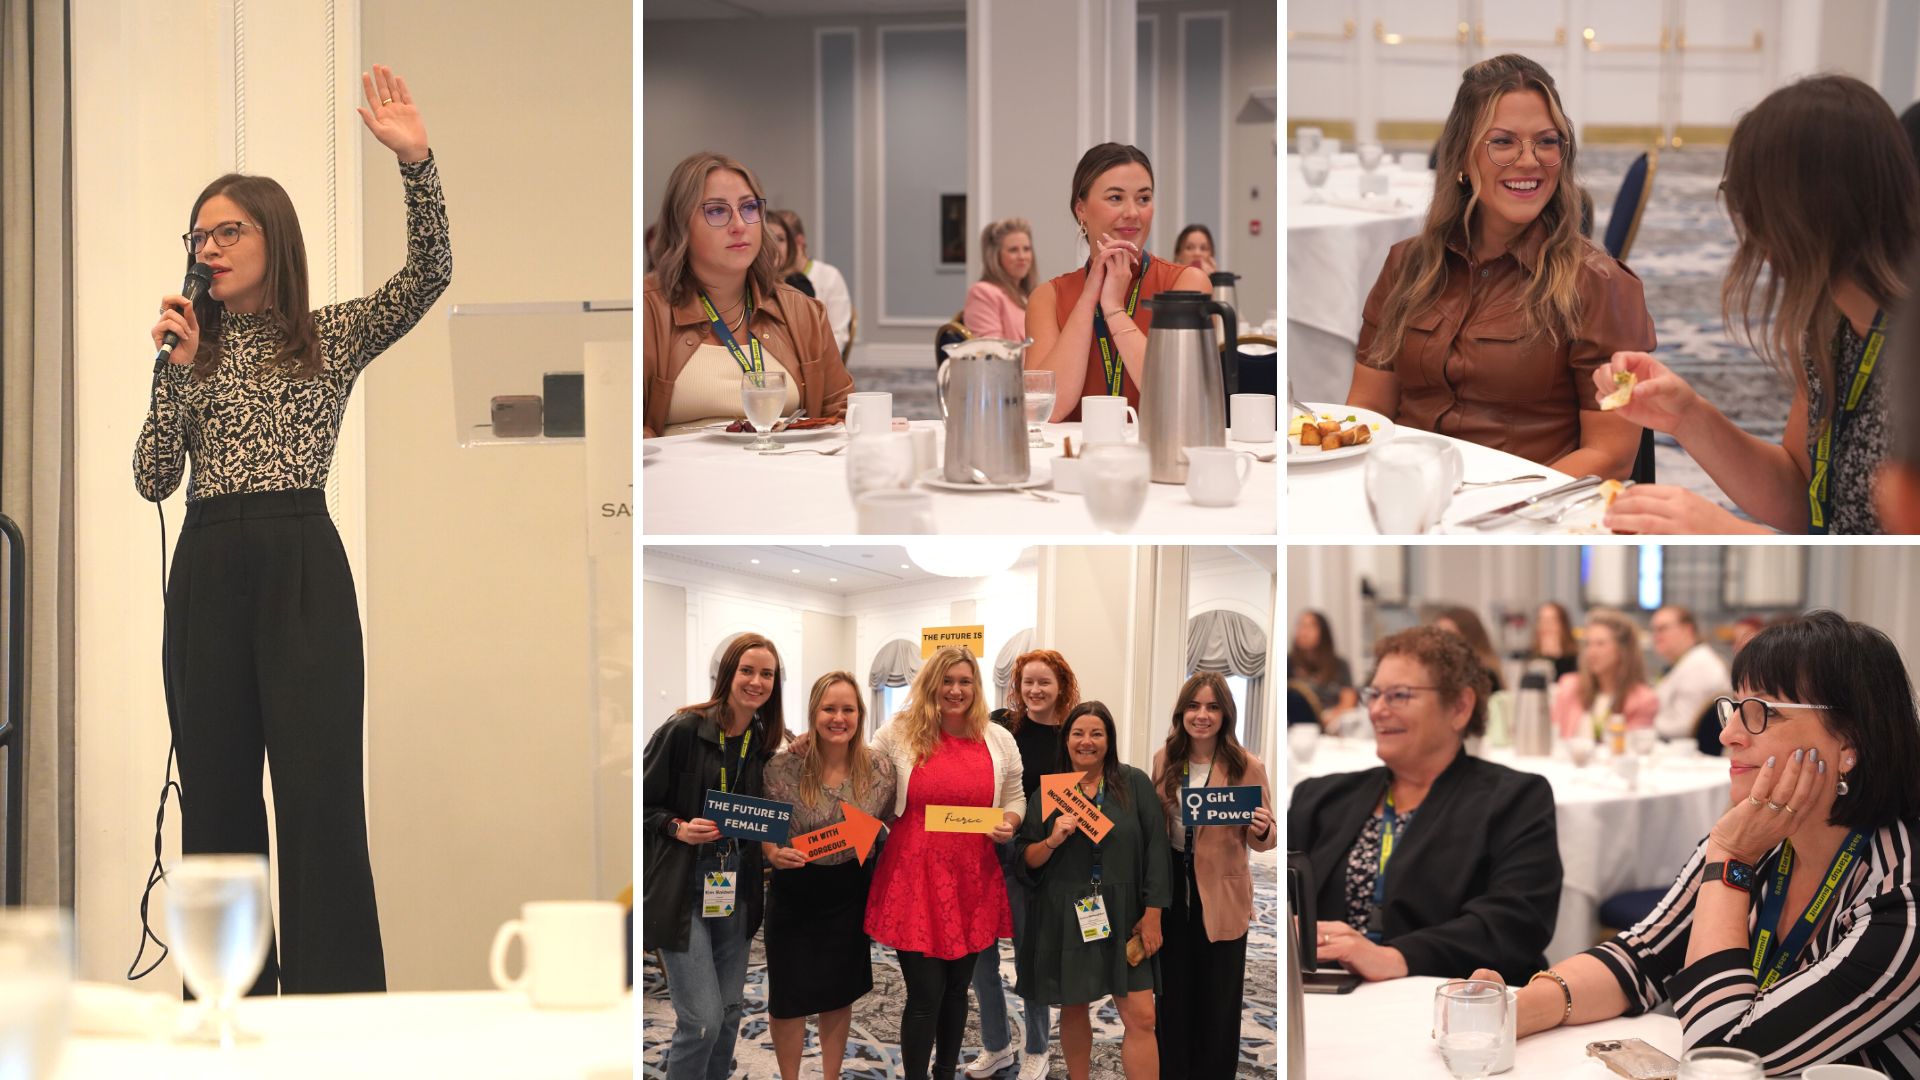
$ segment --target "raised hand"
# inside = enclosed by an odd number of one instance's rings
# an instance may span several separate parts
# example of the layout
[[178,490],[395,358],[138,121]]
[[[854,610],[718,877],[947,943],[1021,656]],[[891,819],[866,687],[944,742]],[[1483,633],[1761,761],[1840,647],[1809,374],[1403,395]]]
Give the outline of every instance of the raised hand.
[[428,153],[428,142],[424,124],[403,79],[384,66],[375,65],[371,74],[363,73],[362,80],[368,107],[356,109],[368,129],[379,142],[395,153],[400,161],[410,163],[425,160]]
[[1103,235],[1097,253],[1097,264],[1105,270],[1100,289],[1100,304],[1103,311],[1118,309],[1125,305],[1135,265],[1138,260],[1138,249],[1131,243]]

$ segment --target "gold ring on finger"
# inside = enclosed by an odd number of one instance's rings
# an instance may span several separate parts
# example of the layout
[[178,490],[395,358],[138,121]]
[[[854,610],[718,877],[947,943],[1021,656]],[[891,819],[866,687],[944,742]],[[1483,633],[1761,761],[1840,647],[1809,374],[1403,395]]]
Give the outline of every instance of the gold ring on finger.
[[1772,811],[1777,812],[1783,810],[1783,805],[1768,800],[1765,805]]
[[393,103],[393,99],[390,98],[382,99],[381,105],[389,105]]
[[1787,813],[1792,814],[1796,813],[1795,809],[1789,804],[1785,804],[1783,808],[1784,808]]
[[1755,805],[1761,805],[1765,801],[1759,798],[1760,797],[1750,795],[1749,800],[1748,801]]

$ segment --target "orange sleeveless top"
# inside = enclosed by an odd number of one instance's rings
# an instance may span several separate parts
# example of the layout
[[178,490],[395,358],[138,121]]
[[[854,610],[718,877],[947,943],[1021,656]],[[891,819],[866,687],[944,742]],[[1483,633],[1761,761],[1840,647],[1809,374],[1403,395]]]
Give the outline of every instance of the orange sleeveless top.
[[[1086,286],[1087,270],[1084,266],[1072,272],[1049,280],[1055,291],[1055,313],[1058,324],[1062,329]],[[1162,291],[1172,289],[1185,266],[1154,257],[1140,286],[1139,299],[1145,301]],[[1097,339],[1090,343],[1086,379],[1081,396],[1105,396],[1109,392]],[[1122,389],[1127,402],[1138,409],[1141,392],[1129,372],[1122,372]],[[1144,336],[1151,328],[1151,308],[1142,302],[1131,317],[1131,321]],[[1062,422],[1078,422],[1081,418],[1081,408],[1077,404]]]

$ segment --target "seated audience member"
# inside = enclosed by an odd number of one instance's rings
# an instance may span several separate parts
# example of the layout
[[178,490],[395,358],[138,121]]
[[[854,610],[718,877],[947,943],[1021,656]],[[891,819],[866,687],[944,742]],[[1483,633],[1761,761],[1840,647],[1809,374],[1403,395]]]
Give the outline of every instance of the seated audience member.
[[1687,488],[1638,484],[1613,502],[1603,521],[1615,531],[1638,533],[1879,533],[1871,487],[1896,429],[1889,397],[1891,362],[1868,362],[1880,353],[1885,321],[1907,294],[1901,274],[1920,229],[1920,173],[1904,132],[1880,93],[1855,78],[1834,75],[1806,78],[1771,93],[1739,120],[1730,140],[1720,189],[1739,241],[1721,291],[1724,319],[1792,389],[1782,441],[1777,445],[1744,431],[1679,376],[1643,351],[1625,351],[1590,377],[1596,388],[1612,390],[1616,374],[1636,378],[1618,416],[1671,435],[1741,510],[1761,524],[1740,518]]
[[1022,218],[1008,218],[985,226],[981,236],[982,277],[968,289],[962,320],[973,337],[996,338],[1019,342],[1027,339],[1026,307],[1036,284],[1030,222]]
[[785,269],[792,262],[788,227],[784,218],[791,211],[767,210],[764,216],[764,226],[768,240],[772,244],[775,254],[776,266],[781,268],[781,281],[810,297],[817,297],[812,281],[804,274],[796,270]]
[[645,280],[643,352],[644,434],[648,437],[694,430],[715,422],[743,418],[741,378],[746,371],[782,371],[788,376],[788,393],[780,412],[785,416],[804,406],[812,418],[842,416],[853,384],[835,345],[820,304],[778,281],[774,249],[765,242],[761,219],[766,200],[753,174],[740,162],[720,154],[699,152],[675,166],[664,196],[653,272]]
[[782,276],[798,273],[808,278],[813,287],[810,292],[824,307],[837,349],[844,352],[852,336],[853,305],[850,290],[842,273],[832,265],[811,257],[803,223],[797,212],[790,210],[777,211],[787,235],[787,261],[781,268]]
[[1655,339],[1640,280],[1581,233],[1576,140],[1551,75],[1525,56],[1504,55],[1477,63],[1466,72],[1439,142],[1434,196],[1421,233],[1394,246],[1365,305],[1349,402],[1387,415],[1402,424],[1490,446],[1574,475],[1629,476],[1638,450],[1641,425],[1615,412],[1601,410],[1592,375],[1621,350],[1651,350]]
[[[1920,833],[1920,721],[1902,657],[1884,633],[1829,612],[1815,612],[1761,632],[1733,661],[1734,696],[1719,701],[1720,732],[1732,766],[1730,805],[1648,918],[1609,941],[1533,974],[1517,993],[1517,1033],[1522,1038],[1566,1024],[1590,1024],[1672,1003],[1685,1046],[1728,1045],[1756,1053],[1768,1075],[1797,1074],[1816,1063],[1841,1062],[1911,1077],[1920,1049],[1920,903],[1912,859]],[[1474,971],[1475,978],[1500,978],[1503,969]]]
[[1577,670],[1578,650],[1573,638],[1570,620],[1566,609],[1556,602],[1549,601],[1541,605],[1536,614],[1533,646],[1530,657],[1552,661],[1555,680]]
[[1658,710],[1658,697],[1647,682],[1637,629],[1624,615],[1605,609],[1589,611],[1581,645],[1578,672],[1562,677],[1556,685],[1551,708],[1554,723],[1562,738],[1590,735],[1597,740],[1605,738],[1608,719],[1615,714],[1623,715],[1627,729],[1652,727]]
[[1202,224],[1190,224],[1182,230],[1175,239],[1173,262],[1179,265],[1191,266],[1209,275],[1217,271],[1213,236],[1209,228]]
[[1428,625],[1393,634],[1375,645],[1378,667],[1361,696],[1368,707],[1383,767],[1304,780],[1296,789],[1287,815],[1289,851],[1306,852],[1313,868],[1318,956],[1374,981],[1411,975],[1450,976],[1479,962],[1482,949],[1499,957],[1492,965],[1512,978],[1540,969],[1557,915],[1562,877],[1552,790],[1546,779],[1467,755],[1463,740],[1486,730],[1487,677],[1484,666],[1459,635]]
[[1652,643],[1655,651],[1670,668],[1654,688],[1659,703],[1654,726],[1665,739],[1694,739],[1701,715],[1712,701],[1731,687],[1728,668],[1711,646],[1702,640],[1693,613],[1684,607],[1668,604],[1656,611],[1651,619]]
[[1309,609],[1300,614],[1288,653],[1288,679],[1302,681],[1312,690],[1314,698],[1322,711],[1345,711],[1358,702],[1348,661],[1335,653],[1330,625],[1324,614]]
[[1056,399],[1050,421],[1078,422],[1081,397],[1088,395],[1123,396],[1138,409],[1146,361],[1146,335],[1151,326],[1151,308],[1141,303],[1168,289],[1209,293],[1212,285],[1201,271],[1152,259],[1147,247],[1155,210],[1152,166],[1145,153],[1130,145],[1104,143],[1087,150],[1074,170],[1069,205],[1091,254],[1087,265],[1041,284],[1031,295],[1026,329],[1035,342],[1024,355],[1027,369],[1054,371]]
[[1482,620],[1472,609],[1451,604],[1439,609],[1433,622],[1436,626],[1457,634],[1466,641],[1487,672],[1489,679],[1489,693],[1504,689],[1500,660]]
[[[1909,423],[1897,426],[1889,458],[1883,463],[1876,481],[1876,505],[1885,533],[1920,534],[1920,425]],[[1920,414],[1920,304],[1906,303],[1887,344],[1891,351],[1892,409],[1897,415],[1912,417]],[[1920,258],[1915,259],[1906,277],[1910,296],[1920,284]],[[1908,111],[1909,118],[1920,112],[1919,106]]]

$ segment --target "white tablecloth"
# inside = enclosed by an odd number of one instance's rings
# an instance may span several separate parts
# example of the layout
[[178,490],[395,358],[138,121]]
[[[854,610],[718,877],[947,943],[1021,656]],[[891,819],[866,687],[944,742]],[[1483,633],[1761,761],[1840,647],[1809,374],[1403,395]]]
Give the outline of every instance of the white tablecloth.
[[[1469,489],[1454,496],[1442,520],[1440,532],[1483,532],[1494,537],[1549,533],[1608,534],[1597,523],[1604,512],[1596,502],[1574,512],[1558,526],[1510,518],[1492,528],[1469,531],[1456,523],[1565,483],[1575,478],[1521,457],[1448,436],[1399,428],[1404,433],[1448,440],[1462,452],[1467,481],[1487,481],[1538,473],[1548,479],[1481,489]],[[1288,530],[1291,535],[1378,534],[1365,499],[1365,453],[1325,463],[1301,463],[1320,451],[1306,450],[1291,455],[1287,472]],[[1546,511],[1528,511],[1545,516]],[[1548,510],[1564,505],[1556,502]]]
[[[845,457],[810,454],[771,457],[747,452],[736,443],[697,434],[645,440],[645,447],[661,449],[646,459],[641,480],[646,531],[650,534],[856,534],[856,514],[845,480]],[[1101,535],[1079,495],[1054,492],[1050,484],[1037,489],[1059,501],[1050,505],[1018,492],[957,492],[919,486],[932,494],[936,531],[942,534]],[[1200,507],[1190,500],[1183,485],[1151,483],[1146,506],[1133,531],[1137,534],[1273,535],[1277,530],[1277,462],[1254,463],[1237,505],[1222,508]],[[1031,450],[1036,467],[1050,471],[1052,459],[1061,454],[1063,436],[1081,445],[1079,424],[1041,425],[1053,447]],[[1227,446],[1264,455],[1285,451],[1281,442],[1259,444],[1229,441]],[[825,450],[846,444],[845,436],[833,435],[793,445]],[[939,426],[937,421],[913,421],[913,427]]]
[[[1725,760],[1699,754],[1684,744],[1668,744],[1650,758],[1631,790],[1606,761],[1594,761],[1582,770],[1560,755],[1553,758],[1520,757],[1503,748],[1484,751],[1486,760],[1545,776],[1553,787],[1563,880],[1560,909],[1547,959],[1558,962],[1594,944],[1601,930],[1597,915],[1600,902],[1622,891],[1670,886],[1678,872],[1727,807],[1729,779]],[[1315,776],[1373,768],[1380,764],[1370,740],[1322,738],[1303,775]]]
[[[1288,369],[1296,394],[1304,400],[1345,400],[1365,302],[1393,244],[1418,233],[1432,195],[1432,173],[1408,171],[1384,162],[1379,168],[1389,179],[1389,194],[1407,205],[1405,209],[1386,213],[1305,202],[1309,191],[1301,177],[1298,155],[1288,156]],[[1356,165],[1335,167],[1321,193],[1328,198],[1356,198],[1361,170]],[[1311,333],[1296,333],[1296,326]]]
[[260,1078],[334,1080],[436,1077],[565,1080],[607,1080],[632,1076],[636,1010],[631,995],[614,1008],[585,1011],[534,1010],[523,995],[487,992],[318,995],[249,999],[237,1006],[238,1025],[260,1039],[223,1054],[218,1048],[165,1041],[82,1037],[69,1040],[58,1076],[64,1080]]
[[[1346,995],[1314,994],[1304,997],[1307,1076],[1313,1080],[1372,1080],[1378,1078],[1447,1080],[1451,1076],[1431,1038],[1434,992],[1444,979],[1414,977],[1364,985]],[[1518,1041],[1513,1069],[1505,1074],[1515,1080],[1618,1080],[1618,1076],[1584,1052],[1588,1042],[1637,1037],[1678,1060],[1683,1036],[1677,1018],[1648,1013],[1641,1016],[1552,1029]]]

